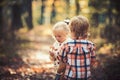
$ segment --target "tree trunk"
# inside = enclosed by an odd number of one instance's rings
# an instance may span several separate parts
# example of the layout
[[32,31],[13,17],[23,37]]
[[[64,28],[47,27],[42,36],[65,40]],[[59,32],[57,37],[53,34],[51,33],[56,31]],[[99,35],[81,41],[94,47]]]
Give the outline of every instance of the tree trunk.
[[80,9],[79,0],[75,0],[76,11],[76,15],[79,15]]
[[54,0],[52,4],[52,6],[51,17],[50,16],[51,20],[51,23],[54,23],[54,20],[56,16],[56,12],[55,3],[56,0]]
[[40,24],[44,24],[45,16],[44,18],[45,8],[45,0],[41,0],[42,4],[41,9],[40,21],[39,22]]
[[12,8],[12,28],[10,28],[14,31],[15,30],[21,29],[19,28],[23,27],[21,17],[21,5],[13,5]]
[[24,20],[26,24],[26,26],[29,28],[27,29],[32,29],[33,28],[32,17],[32,0],[24,0],[22,7],[23,13],[22,15],[24,15],[23,18],[24,16]]

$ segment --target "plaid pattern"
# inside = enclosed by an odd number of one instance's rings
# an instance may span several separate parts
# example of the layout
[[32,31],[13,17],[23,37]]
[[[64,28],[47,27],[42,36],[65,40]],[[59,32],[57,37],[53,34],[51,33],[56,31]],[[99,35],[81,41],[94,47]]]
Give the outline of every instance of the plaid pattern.
[[69,38],[67,39],[62,43],[60,43],[56,41],[53,45],[54,49],[53,52],[55,57],[54,61],[54,65],[57,69],[58,67],[60,62],[59,61],[59,55],[58,57],[59,53],[59,52],[62,46],[66,43],[72,39]]
[[67,64],[65,72],[65,76],[68,78],[87,78],[91,76],[90,68],[91,64],[95,61],[95,48],[93,43],[87,40],[73,40],[69,42],[63,46],[60,52],[60,56],[59,56],[61,61],[65,62]]

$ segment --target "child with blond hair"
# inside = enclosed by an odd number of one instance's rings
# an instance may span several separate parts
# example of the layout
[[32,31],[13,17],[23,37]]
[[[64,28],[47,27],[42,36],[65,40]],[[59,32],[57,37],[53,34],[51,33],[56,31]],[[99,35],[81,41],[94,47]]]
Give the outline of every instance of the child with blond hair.
[[60,80],[61,75],[65,72],[64,71],[66,65],[61,63],[59,60],[59,56],[58,58],[59,52],[60,50],[63,45],[70,40],[69,35],[69,28],[67,24],[68,23],[66,23],[62,21],[59,22],[58,22],[53,26],[52,30],[53,36],[55,40],[54,44],[52,45],[49,52],[50,54],[50,58],[53,62],[54,60],[54,63],[56,71],[56,75],[55,80]]

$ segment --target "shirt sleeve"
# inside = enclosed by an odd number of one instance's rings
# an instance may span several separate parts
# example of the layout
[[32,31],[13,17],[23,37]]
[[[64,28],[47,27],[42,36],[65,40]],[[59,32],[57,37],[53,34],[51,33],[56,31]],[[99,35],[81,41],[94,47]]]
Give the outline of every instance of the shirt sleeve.
[[63,45],[60,50],[59,53],[59,60],[63,62],[66,62],[66,57],[67,53],[66,50],[65,45]]
[[50,45],[49,52],[49,56],[50,60],[54,61],[55,59],[55,55],[56,57],[55,53],[56,55],[56,49],[57,51],[56,47],[57,43],[55,41],[51,47]]
[[92,44],[90,52],[91,54],[91,65],[94,65],[96,61],[96,52],[95,51],[96,49],[94,44]]

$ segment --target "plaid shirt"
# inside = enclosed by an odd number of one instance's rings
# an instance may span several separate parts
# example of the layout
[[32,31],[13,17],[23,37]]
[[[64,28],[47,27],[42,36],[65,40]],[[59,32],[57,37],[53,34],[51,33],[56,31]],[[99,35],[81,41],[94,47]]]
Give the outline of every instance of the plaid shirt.
[[90,67],[93,61],[94,63],[95,59],[95,48],[93,43],[87,40],[73,40],[69,42],[63,46],[60,52],[60,56],[59,56],[61,61],[65,62],[66,64],[65,76],[68,78],[87,78],[91,76]]

